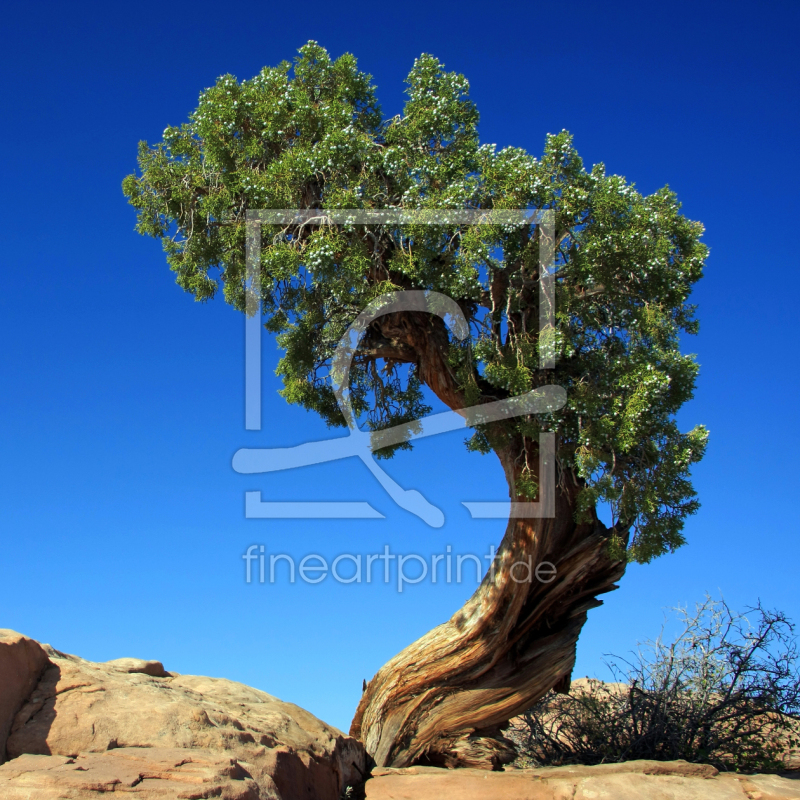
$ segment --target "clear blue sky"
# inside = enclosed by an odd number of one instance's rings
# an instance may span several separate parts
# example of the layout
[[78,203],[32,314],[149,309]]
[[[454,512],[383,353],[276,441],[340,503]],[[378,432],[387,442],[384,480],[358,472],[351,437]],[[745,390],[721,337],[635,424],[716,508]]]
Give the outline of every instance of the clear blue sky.
[[[447,514],[445,527],[433,530],[394,505],[361,464],[340,462],[269,476],[240,476],[230,466],[238,447],[294,444],[331,435],[318,420],[275,396],[277,350],[265,341],[266,425],[261,434],[244,431],[243,320],[220,302],[200,306],[176,287],[157,243],[134,234],[134,213],[121,195],[120,180],[135,167],[136,144],[187,118],[201,90],[227,71],[241,79],[288,58],[308,39],[316,39],[335,56],[350,50],[373,76],[386,114],[402,109],[404,78],[417,55],[428,51],[468,77],[481,114],[481,139],[540,153],[546,133],[569,129],[587,165],[601,161],[648,193],[669,182],[690,217],[705,222],[711,255],[698,293],[702,333],[687,343],[703,365],[697,396],[680,415],[684,428],[703,422],[711,429],[710,452],[694,474],[704,507],[687,525],[687,547],[648,566],[630,568],[619,591],[592,613],[579,645],[577,674],[602,674],[602,653],[628,651],[636,640],[659,632],[663,608],[721,591],[737,608],[761,599],[799,619],[797,474],[798,312],[798,114],[797,3],[482,3],[455,5],[412,3],[213,4],[201,1],[188,4],[12,4],[4,11],[0,41],[2,107],[0,431],[0,624],[95,661],[130,655],[162,659],[168,669],[241,680],[305,707],[336,726],[348,727],[363,681],[409,642],[452,614],[474,586],[421,583],[401,593],[383,584],[245,584],[242,554],[251,543],[294,555],[393,552],[485,552],[501,538],[504,522],[471,520],[459,500],[503,498],[505,489],[497,462],[465,451],[462,433],[428,440],[386,467],[405,488],[419,488]],[[255,489],[274,499],[367,500],[385,515],[385,520],[345,522],[245,520],[244,491]]]

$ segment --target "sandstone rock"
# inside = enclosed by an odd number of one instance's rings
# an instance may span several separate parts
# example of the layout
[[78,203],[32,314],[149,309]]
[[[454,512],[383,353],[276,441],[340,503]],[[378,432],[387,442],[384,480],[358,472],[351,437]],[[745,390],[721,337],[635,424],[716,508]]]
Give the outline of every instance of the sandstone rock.
[[745,776],[719,773],[713,767],[677,762],[632,761],[624,763],[585,767],[581,766],[495,772],[472,769],[447,770],[433,767],[413,767],[405,769],[377,769],[366,783],[366,800],[441,800],[446,797],[461,800],[585,800],[600,798],[612,800],[762,800],[800,800],[800,781],[769,775]]
[[139,800],[166,800],[174,798],[198,798],[217,797],[226,800],[270,800],[281,797],[274,783],[268,777],[257,783],[247,771],[247,766],[233,758],[207,751],[163,748],[124,748],[102,753],[81,754],[75,757],[48,755],[22,755],[0,767],[0,790],[5,800],[53,800],[99,798],[109,792],[122,792],[132,794]]
[[[123,791],[144,797],[219,797],[240,800],[327,800],[336,800],[345,787],[358,782],[365,771],[365,757],[362,745],[300,708],[258,690],[228,680],[193,676],[178,676],[165,671],[160,663],[121,658],[109,663],[94,663],[51,649],[40,680],[14,718],[7,744],[10,761],[0,768],[0,798],[97,798],[109,791]],[[5,685],[0,683],[0,696],[6,696]]]
[[0,629],[0,765],[6,758],[6,741],[15,716],[33,691],[48,661],[47,654],[37,642],[11,630]]
[[166,672],[161,662],[152,660],[144,660],[133,658],[120,658],[104,662],[106,665],[127,673],[139,673],[149,675],[153,677],[173,677],[173,674]]

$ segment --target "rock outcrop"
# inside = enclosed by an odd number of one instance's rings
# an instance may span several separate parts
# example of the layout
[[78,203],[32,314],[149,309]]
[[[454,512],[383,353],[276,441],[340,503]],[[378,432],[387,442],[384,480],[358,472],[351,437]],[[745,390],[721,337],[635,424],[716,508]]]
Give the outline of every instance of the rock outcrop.
[[[241,684],[222,679],[180,675],[166,671],[160,662],[126,658],[98,664],[59,652],[12,631],[0,630],[0,799],[5,800],[98,800],[114,791],[143,800],[203,800],[337,800],[344,796],[363,796],[346,791],[366,777],[365,755],[362,745],[298,707]],[[365,785],[367,800],[582,800],[601,797],[628,800],[800,800],[800,781],[774,775],[719,774],[712,766],[675,762],[636,761],[627,763],[489,772],[476,769],[447,770],[439,768],[375,769]]]
[[602,798],[620,800],[800,800],[800,781],[774,775],[758,775],[720,774],[714,767],[680,762],[633,761],[617,764],[549,768],[495,772],[472,769],[449,770],[431,767],[413,767],[405,769],[376,769],[366,785],[366,800],[439,800],[454,798],[461,800],[585,800]]
[[66,798],[86,800],[117,790],[143,798],[223,798],[227,800],[337,800],[346,787],[360,782],[366,768],[362,745],[293,704],[285,703],[261,691],[228,680],[168,673],[160,662],[123,659],[97,664],[63,653],[6,630],[0,634],[0,734],[5,719],[7,762],[0,766],[0,795],[4,800]]
[[46,666],[49,662],[46,653],[38,643],[13,631],[0,629],[0,764],[6,759],[6,741],[16,715],[36,686]]

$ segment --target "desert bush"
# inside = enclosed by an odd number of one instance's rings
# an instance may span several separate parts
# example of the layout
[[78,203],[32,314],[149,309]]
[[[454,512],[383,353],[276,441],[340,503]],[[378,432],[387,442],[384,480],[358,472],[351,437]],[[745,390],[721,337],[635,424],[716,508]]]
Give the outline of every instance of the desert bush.
[[798,720],[800,692],[794,625],[782,612],[767,610],[760,604],[741,613],[734,613],[724,601],[708,597],[691,612],[684,608],[674,609],[681,624],[679,634],[669,643],[665,641],[663,628],[660,637],[640,643],[631,660],[612,656],[609,665],[619,684],[591,680],[574,682],[569,695],[552,692],[517,720],[507,735],[516,742],[523,763],[535,765],[590,764],[638,759],[679,760],[711,764],[719,769],[747,772],[784,770],[787,753],[798,744]]

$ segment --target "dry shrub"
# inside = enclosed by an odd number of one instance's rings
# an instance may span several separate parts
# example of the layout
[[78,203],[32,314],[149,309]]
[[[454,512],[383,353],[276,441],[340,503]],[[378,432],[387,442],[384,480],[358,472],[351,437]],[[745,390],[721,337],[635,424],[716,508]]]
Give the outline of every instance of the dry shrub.
[[515,721],[507,735],[516,742],[522,765],[594,764],[638,759],[675,760],[712,764],[719,769],[745,772],[786,770],[788,753],[800,744],[798,722],[800,692],[794,624],[782,612],[766,610],[760,603],[741,614],[734,613],[725,602],[708,597],[691,612],[676,608],[682,630],[671,643],[664,642],[664,632],[656,639],[640,643],[631,661],[614,656],[609,665],[620,683],[608,684],[594,680],[573,682],[569,695],[550,693]]

